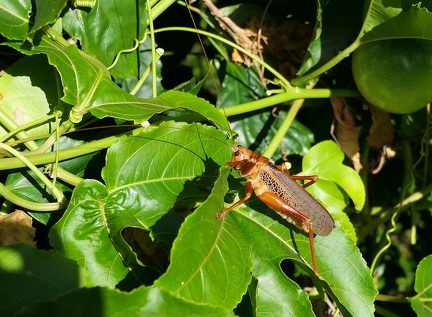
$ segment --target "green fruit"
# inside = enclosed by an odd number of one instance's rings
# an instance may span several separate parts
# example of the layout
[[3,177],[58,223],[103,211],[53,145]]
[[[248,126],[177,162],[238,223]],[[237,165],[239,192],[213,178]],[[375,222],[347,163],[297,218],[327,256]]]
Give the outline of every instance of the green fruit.
[[432,100],[432,41],[428,40],[414,39],[394,39],[366,43],[353,52],[352,67],[354,79],[359,90],[365,99],[370,103],[388,112],[402,114],[410,113],[419,110]]

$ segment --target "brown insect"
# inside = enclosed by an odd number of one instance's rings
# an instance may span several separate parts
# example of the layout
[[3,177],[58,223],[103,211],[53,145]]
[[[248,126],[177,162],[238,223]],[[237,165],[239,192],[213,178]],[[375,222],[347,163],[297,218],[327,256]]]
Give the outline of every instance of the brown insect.
[[[251,197],[252,191],[254,191],[257,197],[289,222],[308,233],[313,267],[316,274],[318,274],[314,244],[314,233],[323,236],[329,235],[335,227],[333,219],[326,209],[310,194],[304,189],[313,184],[318,180],[318,176],[291,176],[286,168],[271,163],[269,159],[254,152],[246,148],[237,145],[231,148],[233,152],[232,159],[226,165],[234,168],[241,176],[246,177],[246,195],[244,197],[224,211],[217,214],[215,218],[220,219],[236,207],[244,203]],[[208,64],[210,64],[204,49],[199,33],[197,32],[198,37],[206,59]],[[304,180],[309,181],[301,186],[296,180]],[[214,79],[213,71],[211,67],[209,67],[210,73]],[[195,29],[196,26],[188,6]],[[217,85],[215,85],[216,90],[218,91]]]
[[[241,146],[237,145],[232,148],[233,153],[231,161],[225,164],[232,167],[242,176],[247,177],[246,182],[246,195],[244,197],[224,211],[217,214],[216,218],[220,219],[236,207],[244,203],[250,198],[253,190],[258,198],[274,210],[281,216],[288,221],[309,234],[309,239],[313,268],[316,274],[318,274],[314,244],[314,233],[322,236],[326,236],[330,234],[335,226],[333,219],[326,209],[310,194],[304,189],[319,180],[317,176],[293,176],[289,174],[288,170],[278,165],[272,164],[269,159]],[[307,180],[308,182],[301,186],[296,180]]]

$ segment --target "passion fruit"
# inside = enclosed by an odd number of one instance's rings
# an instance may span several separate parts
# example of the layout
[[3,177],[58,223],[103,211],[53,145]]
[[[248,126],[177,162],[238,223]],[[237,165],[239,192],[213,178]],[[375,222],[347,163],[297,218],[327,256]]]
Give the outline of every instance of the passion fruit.
[[352,69],[355,82],[360,92],[369,103],[391,113],[406,114],[419,110],[432,100],[432,41],[421,39],[393,39],[370,42],[362,45],[353,52]]

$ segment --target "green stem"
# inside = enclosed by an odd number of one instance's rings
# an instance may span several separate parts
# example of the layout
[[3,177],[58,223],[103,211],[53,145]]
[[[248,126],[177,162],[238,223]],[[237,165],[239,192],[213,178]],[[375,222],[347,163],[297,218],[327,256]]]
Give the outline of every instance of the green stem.
[[[154,7],[152,1],[150,4],[152,7],[152,17],[153,21],[161,14],[170,6],[178,0],[162,0],[156,3],[158,4],[154,5]],[[149,24],[149,20],[147,20],[146,23]]]
[[61,167],[57,167],[56,171],[54,172],[56,177],[69,184],[70,184],[75,187],[82,181],[84,180],[84,179],[69,172],[65,170]]
[[[137,83],[130,92],[131,95],[135,95],[137,93],[144,83],[150,72],[153,68],[153,62],[144,72],[141,77],[138,81]],[[156,62],[160,59],[164,52],[163,53],[163,49],[159,48],[157,49],[156,50]]]
[[292,80],[291,83],[292,84],[297,86],[306,84],[308,82],[313,79],[317,77],[331,68],[336,65],[351,54],[360,44],[360,40],[358,39],[362,36],[359,36],[352,44],[345,49],[332,59],[314,71],[302,77],[297,78]]
[[65,47],[67,47],[71,45],[68,41],[65,40],[62,36],[52,29],[49,25],[46,25],[41,28],[41,30],[42,30],[53,40],[59,44]]
[[[19,135],[17,135],[19,133],[26,130],[30,129],[43,123],[47,122],[55,117],[55,114],[52,114],[45,117],[35,120],[23,125],[19,126],[15,125],[17,127],[2,137],[0,139],[0,143],[2,143],[16,135],[19,140],[21,138],[19,137],[29,138],[28,134],[27,133],[23,133]],[[37,149],[37,144],[34,142],[29,142],[29,146],[33,148],[29,149],[30,150],[34,150],[34,146],[35,144]],[[4,116],[4,114],[0,109],[0,113]],[[4,118],[2,115],[2,119],[5,119]],[[16,122],[12,120],[14,123]]]
[[[30,136],[23,130],[25,129],[21,129],[17,123],[7,115],[4,111],[0,109],[0,121],[3,126],[10,132],[0,140],[3,142],[11,136],[15,135],[18,139],[30,139]],[[36,142],[32,141],[26,141],[28,142],[24,142],[25,146],[30,150],[34,150],[38,148],[38,146]],[[32,122],[27,124],[25,125],[26,127],[31,126],[33,126]],[[42,120],[46,120],[47,116],[43,119],[39,119]]]
[[65,202],[51,203],[38,203],[29,201],[18,196],[13,193],[7,189],[4,185],[0,183],[0,194],[4,199],[13,203],[13,204],[29,210],[40,212],[48,212],[57,211],[65,208],[66,206]]
[[152,94],[153,98],[157,98],[157,70],[156,63],[157,59],[156,55],[156,43],[155,38],[153,21],[152,14],[152,10],[150,6],[150,2],[148,0],[146,3],[147,5],[147,9],[149,17],[149,23],[148,23],[150,31],[149,30],[151,42],[151,53],[152,61],[150,67],[151,67],[152,75]]
[[405,303],[409,302],[409,299],[405,297],[398,296],[394,296],[388,295],[378,294],[375,299],[378,301],[388,302],[392,302]]
[[274,154],[280,145],[288,130],[295,118],[298,112],[304,103],[304,99],[299,99],[294,101],[291,107],[282,123],[277,132],[269,144],[267,148],[263,154],[263,156],[271,158]]
[[[13,155],[19,160],[26,166],[35,173],[36,176],[51,190],[53,194],[56,198],[59,203],[63,203],[65,200],[64,194],[57,188],[56,188],[46,176],[27,158],[22,155],[22,154],[11,147],[5,144],[0,143],[0,148],[1,148],[7,151]],[[52,153],[55,154],[57,153]]]
[[[138,127],[138,129],[102,139],[81,145],[70,149],[62,150],[58,151],[58,160],[62,161],[95,152],[109,147],[120,138],[125,135],[129,135],[138,133],[142,129]],[[56,153],[52,152],[34,155],[28,155],[27,158],[29,162],[34,165],[42,165],[49,164],[55,162],[56,158]],[[0,170],[9,170],[17,168],[22,168],[28,166],[19,159],[17,158],[5,158],[0,160]]]
[[359,93],[355,90],[341,89],[337,89],[333,90],[329,89],[305,89],[297,88],[297,89],[283,93],[258,100],[226,108],[225,111],[227,116],[231,116],[250,112],[258,110],[275,105],[296,99],[328,98],[333,97],[358,97]]

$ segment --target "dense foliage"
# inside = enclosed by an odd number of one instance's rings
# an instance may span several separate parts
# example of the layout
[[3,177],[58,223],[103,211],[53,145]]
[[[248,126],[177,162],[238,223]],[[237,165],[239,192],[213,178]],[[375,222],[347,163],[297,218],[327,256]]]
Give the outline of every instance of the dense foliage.
[[[409,115],[388,114],[363,99],[355,86],[351,69],[351,52],[371,42],[412,38],[432,41],[432,16],[425,4],[396,3],[389,6],[383,1],[251,1],[243,2],[223,1],[188,4],[181,1],[105,0],[83,1],[5,0],[0,5],[1,66],[0,87],[0,195],[3,199],[0,220],[0,316],[114,316],[189,316],[263,316],[366,316],[429,315],[432,309],[430,225],[431,175],[429,168],[430,104]],[[306,189],[324,205],[337,225],[330,235],[314,237],[319,274],[314,273],[308,235],[283,219],[254,196],[219,221],[215,215],[244,195],[244,180],[224,164],[230,160],[233,140],[281,164],[289,160],[292,174],[319,175],[319,181]],[[427,81],[417,80],[416,92],[428,90]],[[396,97],[403,80],[393,84]]]

